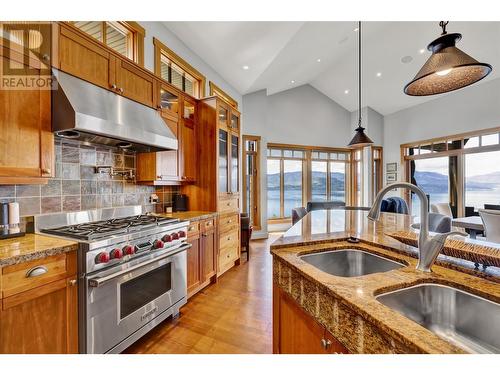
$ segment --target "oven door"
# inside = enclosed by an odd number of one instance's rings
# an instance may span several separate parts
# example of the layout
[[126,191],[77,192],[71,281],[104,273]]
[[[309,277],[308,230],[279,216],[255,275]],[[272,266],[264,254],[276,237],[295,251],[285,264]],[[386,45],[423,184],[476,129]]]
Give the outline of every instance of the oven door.
[[186,251],[187,245],[173,253],[155,254],[153,258],[146,257],[122,265],[117,269],[113,269],[87,276],[86,342],[86,353],[106,353],[119,344],[125,347],[131,344],[137,337],[125,346],[123,341],[163,313],[163,319],[175,312],[170,308],[181,301],[185,302],[187,293],[186,274]]

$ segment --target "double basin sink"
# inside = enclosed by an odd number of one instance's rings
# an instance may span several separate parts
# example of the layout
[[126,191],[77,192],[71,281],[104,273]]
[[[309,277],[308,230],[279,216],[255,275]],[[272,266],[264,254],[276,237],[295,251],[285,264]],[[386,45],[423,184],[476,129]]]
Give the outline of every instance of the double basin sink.
[[[426,283],[381,294],[375,297],[379,302],[396,311],[451,343],[468,351],[478,353],[500,353],[500,304],[462,290],[444,285]],[[341,249],[299,256],[303,261],[331,275],[349,278],[395,270],[407,266],[402,263],[358,249]]]

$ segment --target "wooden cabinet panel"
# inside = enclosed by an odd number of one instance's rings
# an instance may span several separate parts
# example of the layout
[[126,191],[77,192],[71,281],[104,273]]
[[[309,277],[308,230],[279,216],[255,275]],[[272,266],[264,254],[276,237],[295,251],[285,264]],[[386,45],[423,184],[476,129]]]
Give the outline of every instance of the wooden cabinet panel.
[[[0,353],[27,353],[40,354],[63,353],[78,353],[78,290],[76,274],[76,252],[72,252],[21,264],[6,267],[2,269],[1,282],[4,298],[0,300]],[[45,264],[49,270],[46,274],[36,276],[33,281],[40,277],[35,283],[30,280],[27,284],[20,276],[26,269],[30,270],[40,264]]]
[[60,279],[66,278],[68,273],[68,265],[65,253],[59,255],[15,265],[7,266],[2,269],[2,297],[5,298],[21,292],[23,292]]
[[111,89],[112,85],[116,83],[113,76],[115,67],[111,65],[115,64],[110,53],[104,48],[73,31],[61,24],[60,30],[58,50],[59,54],[59,68],[63,71],[97,85],[107,89]]
[[195,181],[197,176],[197,149],[196,144],[197,142],[196,137],[195,126],[191,123],[187,123],[183,121],[181,128],[181,133],[179,139],[179,146],[178,155],[180,163],[181,179],[182,181],[189,182]]
[[200,236],[193,236],[195,237],[188,238],[188,242],[193,246],[187,250],[187,285],[188,297],[192,296],[198,289],[201,283],[200,264]]
[[232,214],[224,215],[220,217],[220,234],[225,233],[231,231],[237,230],[240,226],[240,223],[239,218],[240,214],[238,213],[234,213]]
[[239,198],[232,195],[222,195],[222,196],[219,200],[219,205],[218,212],[223,213],[239,212]]
[[154,82],[155,80],[153,76],[144,72],[132,64],[120,58],[116,57],[114,59],[116,63],[115,72],[117,90],[121,95],[150,107],[153,107],[155,94],[154,89],[155,85]]
[[217,238],[215,229],[214,224],[214,220],[206,220],[201,223],[201,227],[203,228],[201,240],[202,247],[201,274],[204,281],[212,277],[216,274],[217,266]]
[[[0,184],[25,183],[44,183],[47,181],[41,178],[54,177],[54,142],[51,130],[51,99],[50,90],[0,90],[0,132],[1,136],[0,149]],[[0,64],[9,63],[6,49],[0,47]],[[27,67],[25,68],[28,75]]]
[[323,354],[348,353],[348,350],[339,342],[320,324],[300,307],[287,293],[283,291],[277,286],[273,284],[273,351],[278,354]]

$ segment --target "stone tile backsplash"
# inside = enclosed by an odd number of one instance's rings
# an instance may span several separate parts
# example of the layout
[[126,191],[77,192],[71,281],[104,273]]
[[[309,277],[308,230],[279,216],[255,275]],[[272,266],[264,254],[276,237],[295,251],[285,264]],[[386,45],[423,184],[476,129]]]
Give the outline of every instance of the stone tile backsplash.
[[[47,213],[64,212],[129,205],[141,205],[148,211],[164,212],[164,205],[171,205],[173,195],[178,191],[178,187],[157,187],[141,185],[137,185],[134,180],[127,180],[119,176],[111,177],[107,174],[95,174],[95,166],[112,166],[117,169],[136,170],[135,153],[99,145],[89,145],[74,141],[61,140],[57,139],[55,143],[56,175],[45,185],[0,185],[0,202],[19,202],[21,216],[29,216]],[[150,204],[150,196],[154,192],[160,197],[160,205]]]

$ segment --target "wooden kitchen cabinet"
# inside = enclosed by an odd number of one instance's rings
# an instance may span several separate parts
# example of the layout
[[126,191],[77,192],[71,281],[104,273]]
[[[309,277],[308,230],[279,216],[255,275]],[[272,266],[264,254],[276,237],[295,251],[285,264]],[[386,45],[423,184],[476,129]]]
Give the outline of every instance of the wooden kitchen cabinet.
[[195,294],[199,290],[201,283],[201,271],[200,267],[201,263],[200,249],[201,251],[200,240],[200,234],[198,231],[197,233],[188,235],[188,243],[192,245],[187,251],[187,286],[188,298]]
[[131,63],[120,57],[114,57],[115,66],[114,76],[112,73],[111,78],[116,86],[117,93],[147,106],[154,107],[155,101],[154,83],[155,79],[154,76],[145,72],[136,65]]
[[114,52],[109,48],[73,26],[65,23],[58,23],[59,34],[57,40],[57,57],[54,61],[54,65],[63,71],[101,87],[150,107],[156,108],[155,76],[145,70],[134,63]]
[[210,284],[216,281],[218,245],[217,230],[217,222],[216,218],[212,218],[191,223],[188,229],[188,242],[193,246],[188,250],[187,259],[187,280],[188,298],[194,295]]
[[[47,178],[53,177],[55,172],[54,147],[54,139],[51,130],[51,91],[46,89],[40,90],[29,89],[27,90],[5,89],[0,89],[0,132],[2,136],[0,151],[0,184],[38,184],[47,183]],[[42,71],[39,66],[24,63],[24,55],[8,50],[0,41],[0,64],[8,64],[12,61],[22,64],[24,71],[31,76],[41,75]]]
[[[2,294],[0,316],[0,353],[26,353],[35,354],[78,353],[78,290],[76,272],[76,252],[71,252],[11,266],[7,266],[2,269]],[[37,267],[46,269],[46,273],[33,277],[28,277],[29,272]]]
[[320,324],[297,304],[289,295],[276,285],[273,284],[273,353],[278,354],[347,354],[348,350],[330,333]]
[[[198,175],[195,183],[191,185],[186,185],[181,188],[182,192],[190,197],[189,210],[215,211],[220,214],[220,221],[218,239],[219,252],[217,262],[217,277],[240,262],[240,233],[239,229],[240,193],[239,181],[240,177],[240,113],[219,96],[213,96],[199,101],[197,109],[198,167]],[[231,119],[234,112],[234,120]],[[229,220],[230,224],[224,224]]]
[[157,185],[178,185],[182,183],[192,183],[196,181],[198,168],[197,162],[198,158],[197,136],[196,125],[196,102],[190,98],[183,98],[179,92],[177,98],[173,90],[168,91],[164,84],[160,90],[158,108],[166,124],[178,139],[178,150],[153,152],[154,153],[139,153],[137,156],[137,181],[142,184]]

